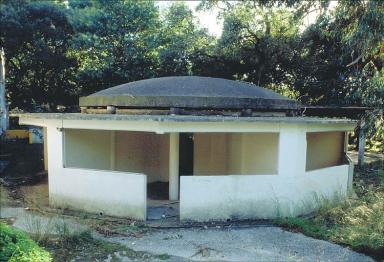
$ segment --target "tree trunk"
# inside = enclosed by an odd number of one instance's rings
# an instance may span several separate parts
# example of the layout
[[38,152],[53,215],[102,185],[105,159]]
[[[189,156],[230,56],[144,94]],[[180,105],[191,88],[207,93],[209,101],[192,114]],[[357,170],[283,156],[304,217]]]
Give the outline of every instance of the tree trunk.
[[360,126],[358,141],[358,165],[359,169],[363,169],[364,167],[364,160],[365,142],[365,137],[366,139],[365,131],[363,127],[363,125]]
[[5,96],[5,59],[4,50],[5,49],[1,48],[0,53],[0,135],[2,135],[8,127],[8,115],[7,104]]

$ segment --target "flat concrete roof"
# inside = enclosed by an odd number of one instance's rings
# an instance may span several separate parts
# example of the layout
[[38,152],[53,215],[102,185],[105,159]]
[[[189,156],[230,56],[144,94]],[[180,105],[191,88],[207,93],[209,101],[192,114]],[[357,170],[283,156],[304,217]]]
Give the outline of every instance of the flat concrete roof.
[[354,125],[359,121],[350,119],[338,118],[303,117],[247,117],[225,116],[206,116],[184,115],[135,115],[101,114],[66,113],[22,113],[20,114],[11,114],[12,117],[20,117],[30,119],[47,119],[70,120],[94,120],[117,121],[142,121],[165,122],[259,122],[282,123],[305,123],[328,124],[349,124]]

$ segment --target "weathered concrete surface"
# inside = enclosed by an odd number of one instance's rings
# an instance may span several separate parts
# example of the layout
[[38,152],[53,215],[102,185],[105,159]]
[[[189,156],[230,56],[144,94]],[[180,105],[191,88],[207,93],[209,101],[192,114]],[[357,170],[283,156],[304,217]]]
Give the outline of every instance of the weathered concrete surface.
[[357,261],[361,262],[374,260],[362,254],[357,253],[341,246],[324,241],[312,239],[301,234],[293,233],[285,231],[277,227],[255,227],[253,228],[211,229],[179,229],[157,230],[151,232],[140,238],[126,237],[118,237],[108,238],[107,240],[124,244],[136,251],[148,251],[159,254],[166,253],[170,255],[198,261]]
[[257,109],[298,109],[299,107],[296,101],[283,96],[272,91],[247,82],[230,80],[218,78],[191,76],[180,76],[176,77],[165,77],[148,79],[132,82],[109,88],[98,92],[86,97],[81,97],[79,102],[80,106],[108,106],[110,105],[117,106],[147,108],[169,108],[173,107],[192,108],[217,108],[221,109],[226,108],[246,109],[250,108]]
[[122,217],[128,217],[140,220],[146,220],[146,176],[141,174],[117,172],[118,171],[109,171],[68,168],[62,168],[59,166],[54,173],[50,173],[50,204],[54,207],[71,208],[90,212]]
[[[274,132],[279,134],[278,176],[258,177],[256,181],[247,181],[256,183],[261,189],[262,195],[256,192],[251,183],[243,183],[251,194],[244,194],[246,199],[235,196],[242,204],[252,203],[253,209],[259,210],[239,214],[237,218],[260,218],[259,214],[263,214],[262,218],[276,217],[281,208],[290,209],[290,203],[295,203],[295,208],[303,205],[302,200],[313,200],[312,193],[316,193],[319,197],[332,195],[327,191],[323,192],[320,188],[329,188],[335,191],[335,184],[344,193],[343,188],[347,185],[347,181],[335,180],[333,176],[325,179],[325,176],[310,176],[312,180],[303,180],[301,184],[297,177],[307,177],[305,173],[306,132],[333,131],[337,130],[342,131],[347,130],[354,125],[346,120],[335,121],[329,124],[320,124],[323,120],[307,123],[305,118],[301,124],[290,124],[275,122],[279,118],[263,118],[272,121],[268,123],[253,123],[233,122],[227,123],[222,116],[220,122],[167,122],[141,121],[109,121],[107,126],[105,120],[77,120],[37,119],[35,123],[31,119],[21,118],[20,123],[41,124],[47,126],[49,160],[48,164],[50,201],[53,206],[68,207],[117,216],[124,216],[145,220],[146,200],[146,182],[140,177],[145,175],[96,170],[91,166],[86,169],[66,167],[65,162],[67,149],[64,142],[67,129],[135,130],[140,131],[161,133],[178,132],[238,132],[247,133]],[[181,218],[202,220],[209,219],[225,219],[234,215],[236,210],[243,210],[238,203],[231,201],[234,208],[228,215],[216,217],[203,217],[199,214],[197,218],[187,214],[198,214],[196,200],[200,201],[199,206],[212,210],[222,210],[221,206],[215,203],[211,207],[204,202],[213,200],[211,192],[216,192],[220,199],[223,192],[229,193],[222,187],[217,190],[207,187],[202,191],[198,184],[187,193],[181,188]],[[270,202],[265,205],[270,206],[269,210],[259,208],[259,201],[265,202],[266,198]],[[230,184],[230,189],[236,194],[242,190],[234,184]],[[306,212],[287,210],[286,214],[301,214]],[[192,199],[192,203],[186,206],[182,199]],[[346,170],[339,170],[337,177],[347,174]],[[106,149],[106,163],[110,165],[109,153]],[[305,189],[305,193],[310,193],[312,197],[306,197],[301,189]],[[200,121],[197,117],[188,117],[184,118]],[[212,181],[213,186],[224,181]],[[297,182],[299,186],[286,187]],[[289,197],[280,193],[289,191]],[[88,162],[98,161],[98,157]],[[293,178],[288,181],[284,181],[287,177]],[[90,115],[75,114],[82,117]],[[279,202],[277,207],[275,204],[277,198]],[[198,212],[205,214],[205,209]],[[150,119],[155,116],[145,116]],[[156,116],[161,119],[166,116]],[[189,197],[182,196],[189,193]],[[113,140],[108,137],[108,142]],[[274,193],[279,194],[276,198]],[[141,212],[137,211],[140,206]],[[95,165],[95,169],[100,168]],[[272,201],[273,205],[268,204]]]
[[308,172],[304,172],[304,163],[302,173],[293,173],[297,176],[279,175],[237,175],[215,176],[182,176],[180,187],[180,219],[200,221],[234,219],[266,219],[275,218],[281,216],[294,216],[306,214],[312,212],[318,208],[323,199],[333,199],[336,197],[342,197],[347,194],[348,176],[348,165],[343,165],[315,170]]
[[355,120],[339,118],[302,117],[249,117],[227,116],[204,116],[182,115],[127,115],[105,114],[93,114],[71,113],[23,113],[21,114],[14,114],[11,116],[27,119],[46,119],[69,120],[99,120],[122,121],[144,121],[167,122],[264,122],[269,123],[273,122],[280,123],[292,123],[303,124],[307,123],[322,124],[349,124],[353,126],[358,122]]

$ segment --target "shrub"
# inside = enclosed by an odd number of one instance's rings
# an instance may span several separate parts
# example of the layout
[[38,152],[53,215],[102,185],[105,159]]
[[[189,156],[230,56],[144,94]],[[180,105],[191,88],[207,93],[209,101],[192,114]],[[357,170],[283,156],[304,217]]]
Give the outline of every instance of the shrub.
[[0,261],[21,262],[45,262],[52,261],[49,253],[39,246],[26,234],[3,223],[0,223]]

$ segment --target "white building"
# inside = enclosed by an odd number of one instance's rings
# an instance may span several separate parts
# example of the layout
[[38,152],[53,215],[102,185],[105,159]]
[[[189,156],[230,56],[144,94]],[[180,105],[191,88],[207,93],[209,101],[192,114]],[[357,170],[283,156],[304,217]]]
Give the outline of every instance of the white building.
[[49,197],[51,206],[69,208],[145,220],[147,208],[147,184],[159,181],[169,188],[168,200],[179,200],[179,211],[180,219],[203,221],[210,220],[272,218],[280,216],[294,216],[308,213],[316,209],[323,199],[345,196],[352,182],[353,167],[346,156],[347,132],[354,129],[356,122],[347,119],[317,118],[291,115],[297,114],[299,107],[296,102],[273,92],[244,82],[202,77],[168,77],[138,81],[110,88],[80,99],[81,113],[36,113],[19,115],[20,124],[40,126],[44,128],[49,180]]

